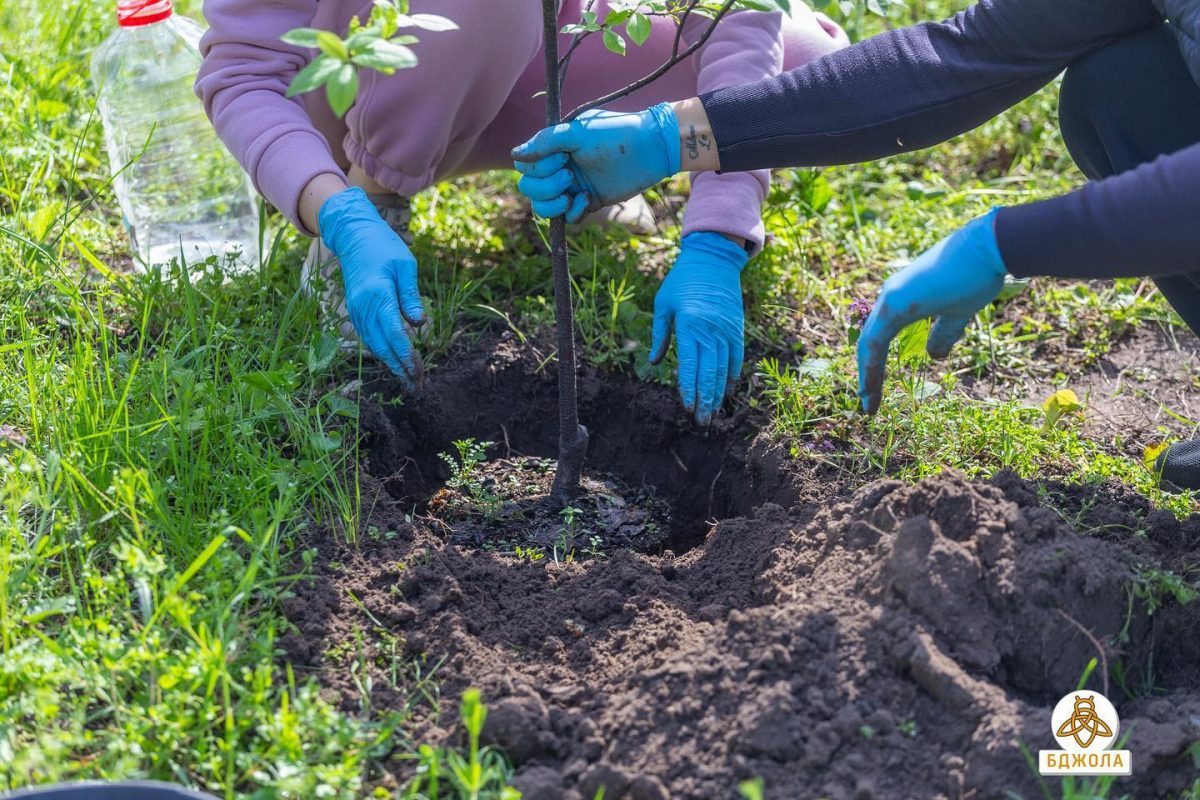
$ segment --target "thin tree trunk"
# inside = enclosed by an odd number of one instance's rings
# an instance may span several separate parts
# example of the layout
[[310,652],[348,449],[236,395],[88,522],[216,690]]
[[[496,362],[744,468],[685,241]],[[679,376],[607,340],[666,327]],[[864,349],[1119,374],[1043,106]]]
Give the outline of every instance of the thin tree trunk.
[[[581,492],[580,481],[588,443],[588,432],[579,422],[578,407],[573,302],[566,243],[564,218],[560,216],[551,220],[549,234],[551,261],[554,282],[559,390],[559,456],[551,497],[552,501],[565,508]],[[547,123],[553,125],[560,121],[561,109],[558,55],[557,0],[542,0],[543,6]]]

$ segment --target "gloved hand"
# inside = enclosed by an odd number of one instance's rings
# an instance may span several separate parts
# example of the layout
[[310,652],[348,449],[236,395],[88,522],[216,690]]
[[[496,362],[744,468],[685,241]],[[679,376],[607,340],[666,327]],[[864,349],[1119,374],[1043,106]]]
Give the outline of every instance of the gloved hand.
[[624,201],[679,171],[680,167],[680,146],[677,121],[670,104],[662,103],[640,113],[586,112],[575,121],[546,128],[512,151],[516,169],[524,175],[519,183],[520,191],[531,199],[534,212],[548,218],[565,214],[568,222],[577,222],[585,212]]
[[651,364],[659,364],[667,353],[673,327],[675,332],[679,391],[684,407],[702,425],[707,425],[740,374],[744,352],[744,315],[739,273],[748,261],[748,252],[719,233],[695,232],[683,238],[679,256],[655,297],[651,358]]
[[347,308],[351,321],[366,347],[407,383],[412,384],[420,375],[420,366],[401,317],[416,327],[424,322],[424,310],[417,286],[417,262],[405,243],[383,219],[361,188],[353,187],[332,196],[323,203],[318,214],[318,222],[324,243],[340,260]]
[[936,317],[928,339],[927,352],[935,359],[945,358],[974,316],[1001,293],[1007,271],[998,248],[994,227],[997,210],[992,210],[943,240],[885,282],[873,309],[864,326],[858,343],[859,395],[864,411],[872,415],[879,409],[889,346],[894,337],[906,326],[923,318]]

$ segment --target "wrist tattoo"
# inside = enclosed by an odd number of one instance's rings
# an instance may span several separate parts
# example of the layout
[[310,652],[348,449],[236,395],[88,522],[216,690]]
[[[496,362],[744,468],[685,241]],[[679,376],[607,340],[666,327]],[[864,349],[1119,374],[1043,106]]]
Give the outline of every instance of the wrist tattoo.
[[711,141],[709,135],[702,133],[698,135],[694,125],[689,125],[689,131],[688,135],[685,139],[688,155],[693,161],[699,159],[699,150],[711,151]]

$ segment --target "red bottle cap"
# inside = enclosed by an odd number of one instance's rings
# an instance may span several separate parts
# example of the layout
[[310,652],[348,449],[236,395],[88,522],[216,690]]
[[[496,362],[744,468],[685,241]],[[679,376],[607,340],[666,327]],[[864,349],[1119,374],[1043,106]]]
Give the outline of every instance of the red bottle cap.
[[155,23],[166,19],[171,16],[173,10],[171,0],[118,0],[117,9],[117,20],[120,27],[136,27]]

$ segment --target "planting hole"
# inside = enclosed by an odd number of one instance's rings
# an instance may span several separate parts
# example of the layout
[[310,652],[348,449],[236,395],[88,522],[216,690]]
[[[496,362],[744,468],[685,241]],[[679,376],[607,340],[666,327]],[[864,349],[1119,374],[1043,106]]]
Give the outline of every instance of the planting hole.
[[[494,517],[494,502],[516,504],[520,513],[511,519],[514,528],[536,527],[558,515],[537,501],[547,491],[558,447],[557,396],[552,369],[540,370],[528,348],[502,337],[484,348],[476,349],[435,373],[413,396],[400,397],[391,386],[376,387],[378,400],[364,403],[362,419],[367,470],[384,481],[390,495],[420,513],[445,517],[445,503],[455,504],[449,517]],[[604,526],[625,528],[625,534],[614,531],[613,544],[647,552],[670,550],[680,554],[702,542],[714,520],[743,514],[762,501],[747,469],[747,447],[755,431],[749,424],[723,420],[705,431],[688,422],[673,390],[628,376],[602,375],[590,369],[580,375],[581,419],[591,432],[585,472],[585,494],[574,504]],[[455,480],[464,458],[455,443],[491,443],[484,452],[470,453],[478,482]],[[644,513],[652,528],[661,525],[665,530],[629,537],[629,520]],[[483,508],[464,508],[474,495]],[[477,523],[466,532],[479,543]]]

